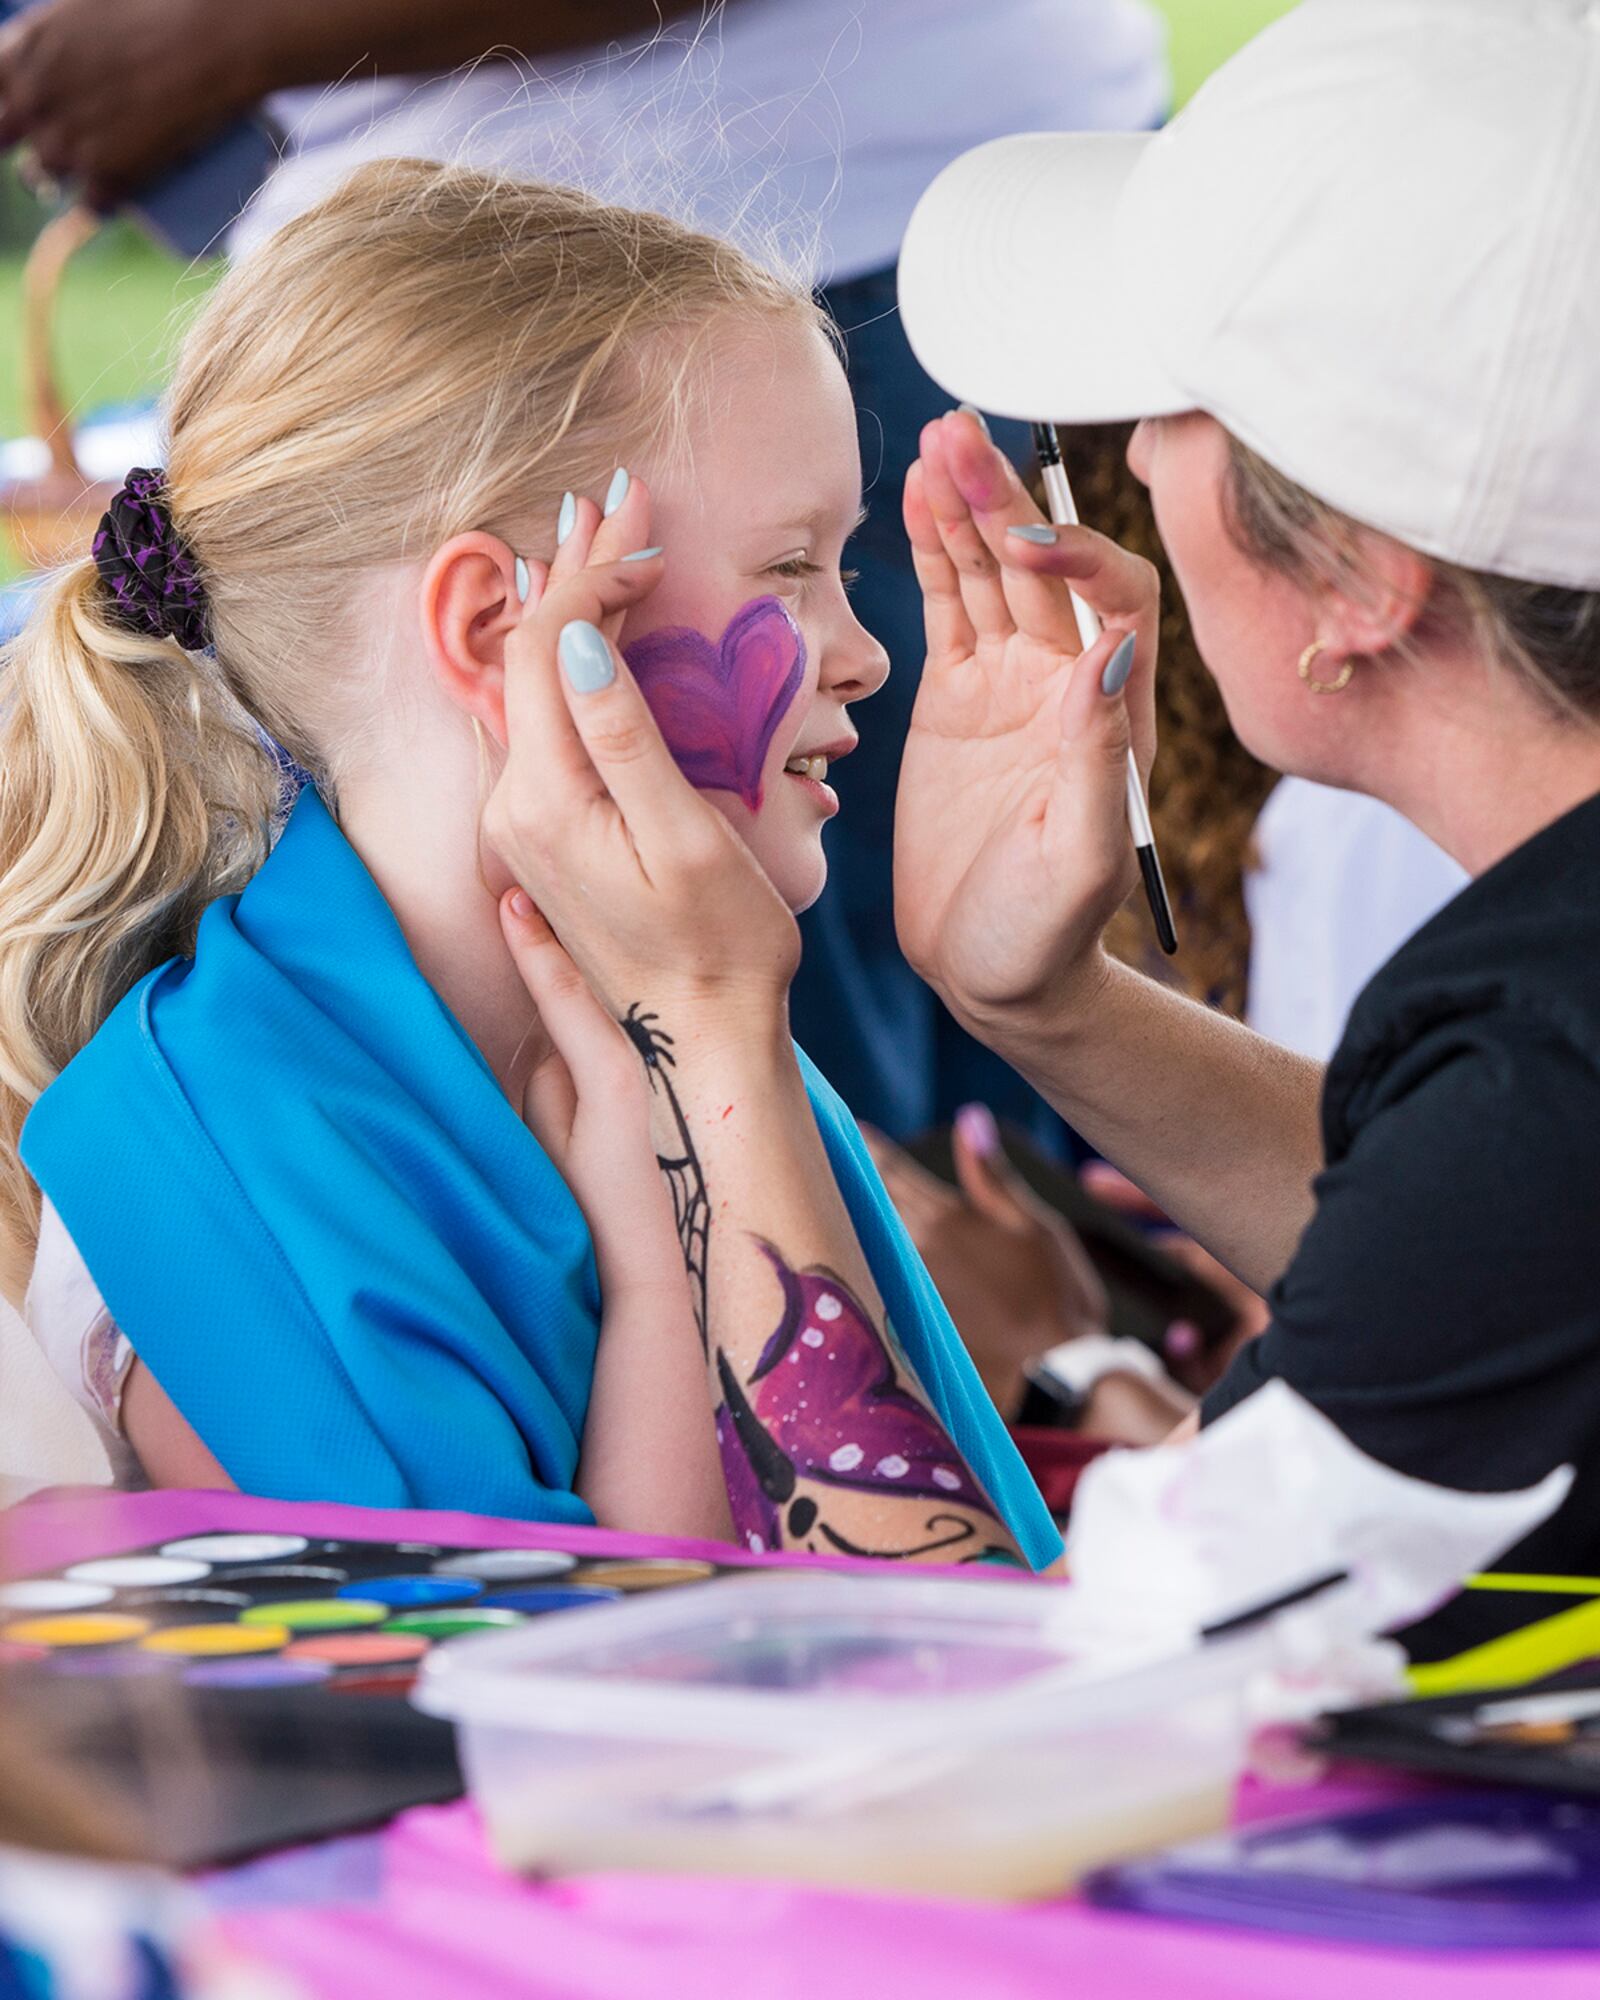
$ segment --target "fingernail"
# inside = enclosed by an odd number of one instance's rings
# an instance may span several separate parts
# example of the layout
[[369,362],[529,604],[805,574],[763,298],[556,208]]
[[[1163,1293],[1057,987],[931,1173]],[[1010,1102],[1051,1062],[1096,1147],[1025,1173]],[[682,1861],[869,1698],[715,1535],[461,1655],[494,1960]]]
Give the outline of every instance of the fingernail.
[[518,918],[525,919],[531,915],[533,906],[527,893],[519,887],[513,890],[509,898],[509,902],[512,913]]
[[994,1116],[986,1104],[974,1102],[963,1106],[958,1110],[955,1121],[956,1128],[967,1147],[980,1158],[989,1159],[998,1155],[1001,1148],[1000,1137]]
[[981,411],[969,403],[964,402],[958,405],[958,410],[974,418],[983,432],[986,438],[990,438],[991,434],[986,420]]
[[1042,546],[1056,544],[1059,537],[1055,528],[1047,524],[1039,523],[1009,526],[1006,531],[1008,535],[1029,543]]
[[576,501],[574,493],[568,490],[563,497],[558,515],[557,530],[557,545],[561,546],[570,535],[576,523]]
[[558,640],[558,656],[569,683],[578,694],[590,694],[605,688],[614,680],[615,670],[610,648],[599,630],[587,621],[575,620],[563,627]]
[[1102,674],[1101,683],[1103,694],[1112,698],[1121,693],[1131,675],[1135,648],[1135,635],[1129,632],[1120,642],[1111,656]]
[[650,559],[661,555],[662,547],[658,545],[631,552],[619,560],[630,562]]
[[514,575],[516,592],[519,602],[526,604],[531,590],[531,576],[527,562],[520,555],[515,558]]
[[614,473],[604,501],[603,512],[606,517],[613,515],[622,504],[626,497],[631,483],[630,476],[626,469],[619,466]]
[[1199,1329],[1192,1323],[1185,1321],[1175,1321],[1167,1328],[1163,1340],[1164,1352],[1173,1359],[1182,1360],[1192,1358],[1200,1349],[1201,1339]]

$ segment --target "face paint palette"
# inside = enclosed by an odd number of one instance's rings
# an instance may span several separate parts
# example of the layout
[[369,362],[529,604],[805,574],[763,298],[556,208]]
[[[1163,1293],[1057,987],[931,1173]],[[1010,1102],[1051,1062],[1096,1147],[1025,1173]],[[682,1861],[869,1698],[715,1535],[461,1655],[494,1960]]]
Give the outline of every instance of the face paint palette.
[[[0,1657],[5,1699],[36,1719],[45,1738],[147,1818],[159,1859],[178,1866],[206,1865],[375,1823],[409,1806],[454,1799],[463,1789],[451,1725],[418,1712],[408,1698],[424,1660],[446,1640],[525,1626],[559,1612],[618,1603],[627,1593],[655,1593],[719,1574],[712,1564],[690,1560],[583,1558],[555,1550],[456,1547],[258,1532],[194,1534],[0,1583]],[[195,1754],[197,1775],[176,1786],[161,1766],[177,1730]]]

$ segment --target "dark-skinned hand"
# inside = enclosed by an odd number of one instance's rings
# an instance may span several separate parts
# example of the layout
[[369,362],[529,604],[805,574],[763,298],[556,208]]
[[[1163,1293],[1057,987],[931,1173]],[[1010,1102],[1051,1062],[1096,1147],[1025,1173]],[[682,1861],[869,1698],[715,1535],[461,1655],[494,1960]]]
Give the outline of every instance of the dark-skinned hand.
[[201,0],[49,0],[0,27],[0,146],[25,146],[39,168],[95,208],[108,209],[229,124],[252,99],[251,69],[240,56],[239,17],[247,8],[203,4]]
[[1035,1195],[1006,1156],[991,1114],[982,1105],[967,1106],[956,1122],[951,1142],[958,1184],[954,1189],[936,1178],[881,1133],[864,1127],[864,1134],[887,1189],[974,1360],[986,1388],[1002,1415],[1014,1416],[1023,1398],[1025,1364],[1048,1348],[1081,1334],[1106,1329],[1107,1294],[1074,1231],[1061,1215]]

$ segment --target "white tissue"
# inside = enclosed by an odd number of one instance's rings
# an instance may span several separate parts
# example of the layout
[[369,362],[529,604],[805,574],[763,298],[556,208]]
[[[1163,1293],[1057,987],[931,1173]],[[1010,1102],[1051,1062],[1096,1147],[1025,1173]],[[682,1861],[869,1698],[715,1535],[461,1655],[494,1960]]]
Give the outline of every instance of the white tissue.
[[1106,1631],[1181,1644],[1207,1628],[1331,1572],[1348,1571],[1350,1583],[1285,1616],[1306,1656],[1352,1644],[1422,1617],[1559,1507],[1572,1482],[1572,1468],[1560,1467],[1531,1489],[1494,1494],[1459,1492],[1407,1477],[1360,1453],[1330,1422],[1284,1383],[1274,1380],[1185,1444],[1111,1453],[1086,1469],[1075,1492],[1066,1552],[1077,1611]]

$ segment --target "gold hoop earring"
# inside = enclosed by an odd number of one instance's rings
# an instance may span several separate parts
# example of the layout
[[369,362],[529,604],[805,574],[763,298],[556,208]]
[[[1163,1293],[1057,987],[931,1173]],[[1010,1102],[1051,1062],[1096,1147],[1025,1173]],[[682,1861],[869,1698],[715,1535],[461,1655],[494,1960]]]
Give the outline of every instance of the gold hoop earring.
[[1337,694],[1348,686],[1354,674],[1354,662],[1347,657],[1334,680],[1324,682],[1314,678],[1310,669],[1318,656],[1327,650],[1325,642],[1316,639],[1303,651],[1298,663],[1298,675],[1312,692],[1318,694]]

